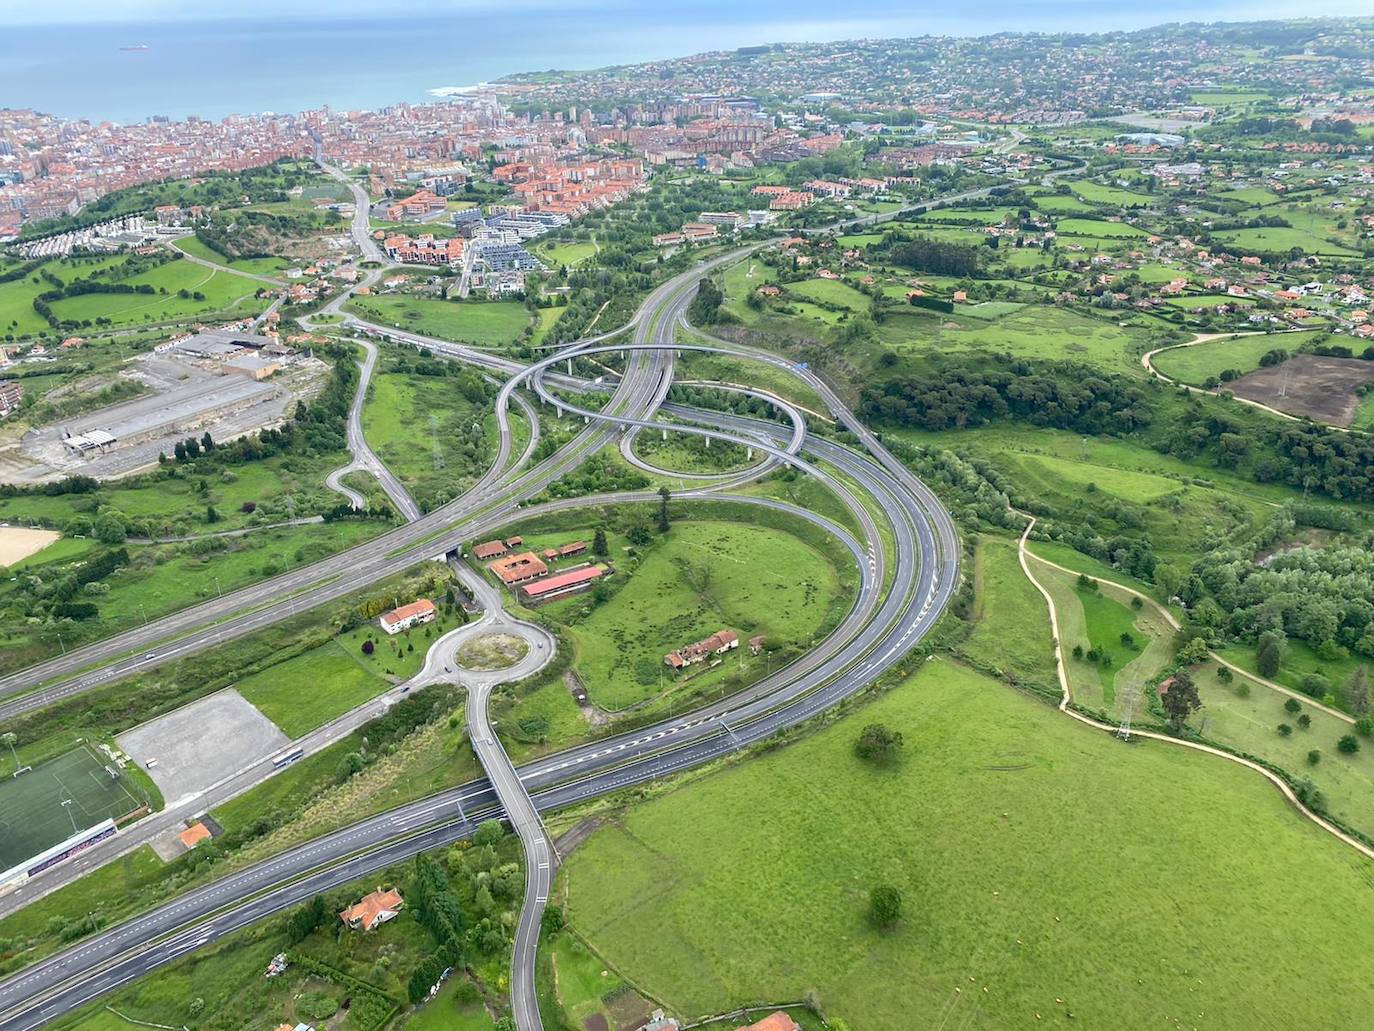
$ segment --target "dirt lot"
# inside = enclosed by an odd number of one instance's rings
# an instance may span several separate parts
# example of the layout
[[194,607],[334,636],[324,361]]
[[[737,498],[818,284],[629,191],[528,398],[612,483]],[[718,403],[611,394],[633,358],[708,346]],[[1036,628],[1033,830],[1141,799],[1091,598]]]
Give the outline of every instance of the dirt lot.
[[59,538],[60,534],[53,531],[13,527],[0,527],[0,567],[11,565],[39,551]]
[[1338,426],[1349,426],[1360,399],[1356,389],[1374,376],[1374,362],[1361,360],[1300,354],[1277,366],[1259,369],[1230,383],[1227,387],[1237,396],[1262,403],[1287,413]]

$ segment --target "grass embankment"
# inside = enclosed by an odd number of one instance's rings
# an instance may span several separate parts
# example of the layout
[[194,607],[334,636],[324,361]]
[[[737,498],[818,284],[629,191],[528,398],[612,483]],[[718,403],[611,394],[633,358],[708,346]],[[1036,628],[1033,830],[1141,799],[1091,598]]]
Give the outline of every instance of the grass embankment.
[[[859,720],[849,720],[640,806],[594,834],[564,866],[572,923],[625,976],[681,1013],[697,1015],[760,999],[795,999],[814,987],[828,1010],[856,1027],[893,1028],[957,1021],[961,1027],[1094,1026],[1118,1022],[1125,1011],[1139,1024],[1353,1026],[1374,1001],[1374,988],[1346,977],[1350,950],[1369,947],[1372,932],[1361,919],[1369,871],[1350,851],[1295,815],[1267,782],[1225,762],[1156,744],[1124,746],[964,668],[939,660],[864,711],[861,720],[884,722],[905,734],[904,756],[892,769],[874,769],[852,754]],[[900,888],[906,913],[894,931],[881,933],[866,921],[867,891],[880,881]],[[1123,884],[1156,899],[1121,916]],[[903,991],[892,991],[893,971],[900,971]],[[1294,976],[1274,976],[1287,961]]]

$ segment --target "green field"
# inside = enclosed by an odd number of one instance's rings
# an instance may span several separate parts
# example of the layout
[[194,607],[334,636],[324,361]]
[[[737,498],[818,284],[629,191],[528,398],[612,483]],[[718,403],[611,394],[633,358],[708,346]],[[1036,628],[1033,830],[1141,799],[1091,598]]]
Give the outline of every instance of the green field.
[[245,273],[274,277],[286,269],[295,266],[302,266],[310,263],[279,256],[230,259],[204,244],[194,235],[175,240],[175,247],[195,257]]
[[1217,236],[1235,246],[1261,252],[1286,252],[1294,248],[1313,254],[1345,257],[1356,256],[1359,252],[1340,244],[1335,244],[1316,233],[1296,227],[1277,227],[1273,228],[1250,228],[1218,232]]
[[293,739],[380,694],[392,685],[376,667],[375,659],[347,650],[336,641],[270,667],[239,682],[237,688],[243,696]]
[[[1109,1026],[1129,1012],[1132,1025],[1235,1027],[1357,1026],[1374,1000],[1374,986],[1348,978],[1346,957],[1374,939],[1363,913],[1371,870],[1351,851],[1297,816],[1265,780],[1223,761],[1158,744],[1123,745],[967,669],[936,661],[855,717],[623,813],[569,857],[563,870],[572,924],[622,975],[681,1014],[700,1016],[754,1000],[799,998],[810,988],[853,1028]],[[882,721],[905,734],[904,756],[894,768],[872,768],[855,759],[851,747],[861,722]],[[879,881],[893,883],[904,894],[904,918],[892,932],[879,933],[866,920],[866,892]],[[1136,885],[1155,901],[1131,907],[1128,920],[1114,904],[1125,884]]]
[[972,570],[975,590],[975,608],[971,618],[972,628],[968,636],[957,648],[957,653],[982,668],[994,671],[1012,683],[1051,697],[1059,695],[1046,607],[1043,598],[1025,576],[1019,564],[1015,540],[982,535],[979,539]]
[[[3,777],[0,781],[0,871],[24,862],[81,830],[92,827],[107,819],[120,819],[143,805],[138,788],[115,765],[84,745],[17,775],[10,754],[2,755]],[[117,772],[112,778],[107,767]]]
[[1026,305],[993,319],[951,317],[913,309],[893,311],[877,328],[878,339],[899,351],[932,348],[947,351],[974,351],[1060,361],[1075,359],[1108,371],[1141,375],[1139,355],[1170,340],[1167,331],[1120,326],[1114,322],[1050,306]]
[[1219,376],[1223,371],[1235,369],[1247,373],[1259,368],[1260,357],[1273,349],[1282,349],[1294,353],[1314,335],[1310,333],[1287,334],[1254,334],[1206,342],[1198,345],[1164,351],[1153,358],[1152,363],[1161,374],[1184,383],[1200,385],[1210,377]]
[[[717,684],[743,664],[751,675],[765,666],[765,656],[751,657],[743,644],[716,669],[707,672],[705,663],[675,677],[664,663],[664,655],[724,628],[734,629],[742,640],[763,633],[769,651],[809,648],[818,630],[852,602],[842,595],[840,576],[830,559],[816,547],[785,532],[749,523],[681,518],[667,538],[648,549],[637,564],[613,545],[611,552],[619,585],[611,599],[576,619],[585,597],[556,602],[539,611],[566,621],[574,650],[573,663],[595,704],[614,711],[690,685]],[[527,534],[526,545],[536,549],[573,539],[590,540],[593,528],[535,539]]]
[[425,511],[456,497],[487,470],[495,456],[495,426],[488,404],[469,401],[450,378],[388,372],[373,376],[363,413],[363,429],[369,444]]
[[[219,469],[205,477],[172,465],[173,476],[158,472],[130,483],[116,480],[103,483],[98,491],[87,494],[54,495],[30,494],[0,499],[0,521],[34,522],[61,529],[77,516],[92,518],[101,507],[110,507],[132,520],[147,521],[151,534],[158,537],[183,536],[263,525],[326,511],[338,503],[338,495],[324,487],[325,475],[348,460],[338,452],[318,455],[281,456]],[[206,508],[214,507],[219,518],[214,524],[206,522]],[[244,511],[245,504],[251,504],[252,512]]]
[[[156,288],[159,294],[87,294],[52,302],[53,313],[61,320],[90,321],[105,319],[112,327],[183,320],[220,312],[239,317],[256,314],[266,308],[268,302],[253,296],[264,284],[227,272],[212,270],[185,260],[177,260],[160,266],[150,271],[123,281],[130,285],[148,284]],[[204,294],[204,300],[176,296],[180,290]]]
[[428,336],[485,347],[501,348],[515,344],[531,320],[530,314],[522,304],[512,301],[446,301],[433,298],[387,295],[351,299],[345,308],[366,320]]
[[[48,323],[33,309],[33,300],[39,294],[52,289],[52,285],[40,278],[40,273],[37,269],[26,278],[0,283],[0,335],[29,336],[48,331]],[[61,259],[45,263],[41,269],[67,281],[86,277],[119,264],[121,259],[110,257],[106,258],[77,258]]]
[[[11,622],[0,627],[0,665],[9,671],[71,646],[73,633],[82,641],[95,640],[299,566],[361,543],[387,528],[381,522],[348,520],[325,524],[311,524],[262,531],[240,537],[162,545],[130,545],[131,563],[106,577],[107,591],[97,596],[100,614],[67,630],[63,643],[38,624]],[[50,565],[49,570],[61,570],[61,565]]]
[[596,255],[599,249],[595,242],[589,240],[572,242],[552,241],[540,242],[532,247],[531,252],[553,270],[557,270],[561,265],[570,269],[583,264]]
[[1146,231],[1135,226],[1124,223],[1112,222],[1095,219],[1070,217],[1062,219],[1057,223],[1057,231],[1062,236],[1086,237],[1096,239],[1114,240],[1129,239],[1140,239],[1149,235]]
[[1070,184],[1071,191],[1085,201],[1095,204],[1103,204],[1122,207],[1149,206],[1153,200],[1152,196],[1127,190],[1115,186],[1101,184],[1089,181],[1075,181]]

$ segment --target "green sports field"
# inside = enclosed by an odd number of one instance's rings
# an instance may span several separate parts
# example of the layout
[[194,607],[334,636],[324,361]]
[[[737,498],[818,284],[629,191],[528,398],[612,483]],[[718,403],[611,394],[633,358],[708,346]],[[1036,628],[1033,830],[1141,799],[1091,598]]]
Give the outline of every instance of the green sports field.
[[[69,837],[77,831],[94,826],[107,818],[118,819],[138,808],[141,804],[124,775],[110,776],[105,763],[95,752],[83,746],[40,765],[16,777],[7,776],[0,780],[0,871],[15,866]],[[11,773],[9,756],[4,756],[5,772]]]

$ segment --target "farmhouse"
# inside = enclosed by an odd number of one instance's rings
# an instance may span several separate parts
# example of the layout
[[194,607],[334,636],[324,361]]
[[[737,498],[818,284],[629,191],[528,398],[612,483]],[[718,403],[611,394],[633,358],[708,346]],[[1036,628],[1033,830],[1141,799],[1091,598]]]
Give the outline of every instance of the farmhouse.
[[370,931],[396,917],[404,903],[402,896],[394,889],[383,891],[379,889],[361,898],[359,902],[342,911],[339,915],[344,924],[352,929]]
[[[511,545],[500,540],[493,540],[475,546],[473,550],[474,557],[481,561],[485,561],[502,556],[507,554]],[[520,538],[512,538],[511,541],[518,541]]]
[[414,626],[432,621],[436,615],[436,610],[432,601],[424,598],[382,614],[379,620],[382,629],[390,635],[394,635]]
[[518,588],[517,594],[521,602],[531,604],[547,602],[589,589],[607,572],[603,567],[595,565],[587,565],[524,584]]
[[546,563],[531,552],[525,552],[499,559],[490,563],[487,568],[507,586],[512,587],[543,576],[549,571]]
[[739,636],[734,630],[722,629],[706,638],[693,643],[677,651],[666,654],[664,662],[676,671],[705,660],[714,655],[720,655],[739,646]]

